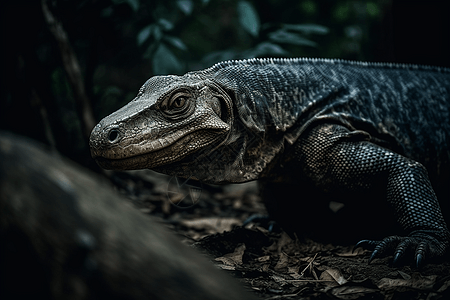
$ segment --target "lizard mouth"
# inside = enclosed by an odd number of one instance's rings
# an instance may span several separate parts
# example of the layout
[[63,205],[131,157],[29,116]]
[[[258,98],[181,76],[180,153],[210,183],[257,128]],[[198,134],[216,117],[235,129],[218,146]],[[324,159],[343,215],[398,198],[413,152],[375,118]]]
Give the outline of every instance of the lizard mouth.
[[[92,153],[94,159],[101,168],[109,170],[127,170],[150,169],[171,164],[178,161],[182,160],[188,156],[198,156],[206,154],[203,149],[220,139],[222,135],[215,136],[208,139],[201,138],[201,132],[195,132],[189,136],[186,136],[174,143],[158,150],[127,157],[119,158],[107,158],[101,155],[94,153]],[[189,141],[196,141],[195,146],[197,147],[190,147]]]
[[130,158],[114,159],[110,159],[99,156],[94,158],[96,162],[101,168],[109,170],[125,170],[142,169],[139,166],[143,164],[141,163],[148,160],[145,157],[148,155],[138,155],[140,156],[128,157]]

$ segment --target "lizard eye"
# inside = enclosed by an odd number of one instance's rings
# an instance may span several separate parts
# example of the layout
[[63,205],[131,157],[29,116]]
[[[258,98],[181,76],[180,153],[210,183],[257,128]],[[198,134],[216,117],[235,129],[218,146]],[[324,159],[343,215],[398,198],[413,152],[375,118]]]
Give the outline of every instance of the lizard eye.
[[171,111],[175,113],[184,111],[189,105],[190,94],[189,94],[185,92],[180,92],[171,96],[167,104],[166,105],[166,110]]
[[185,104],[187,100],[186,97],[182,96],[179,96],[173,100],[171,104],[171,108],[177,109],[182,108]]
[[195,108],[194,101],[192,101],[192,95],[189,90],[183,90],[173,94],[169,97],[164,100],[160,103],[159,107],[162,113],[167,117],[171,119],[177,119],[184,118],[191,114]]

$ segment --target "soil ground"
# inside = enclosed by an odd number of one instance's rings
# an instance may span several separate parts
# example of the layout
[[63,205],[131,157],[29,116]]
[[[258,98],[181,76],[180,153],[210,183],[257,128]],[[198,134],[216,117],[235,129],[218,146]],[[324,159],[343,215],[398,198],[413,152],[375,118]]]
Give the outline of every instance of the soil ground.
[[120,193],[124,194],[139,209],[144,213],[153,215],[178,235],[182,241],[204,253],[219,268],[235,277],[262,299],[450,299],[450,260],[437,264],[428,264],[419,270],[412,266],[392,267],[390,263],[392,257],[376,259],[369,265],[368,260],[371,252],[359,248],[354,250],[352,245],[327,244],[311,240],[291,237],[275,226],[271,231],[257,223],[250,223],[243,227],[243,222],[254,214],[266,215],[266,211],[258,193],[255,183],[221,186],[202,185],[169,177],[145,170],[120,173],[114,173],[111,177]]

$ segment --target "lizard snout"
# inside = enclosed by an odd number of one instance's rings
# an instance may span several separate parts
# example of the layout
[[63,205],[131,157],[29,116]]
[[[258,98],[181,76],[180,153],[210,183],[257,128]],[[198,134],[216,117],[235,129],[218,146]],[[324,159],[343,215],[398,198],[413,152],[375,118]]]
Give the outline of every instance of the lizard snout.
[[100,156],[97,154],[109,148],[113,145],[121,141],[123,137],[123,135],[118,125],[114,124],[105,126],[101,122],[95,126],[91,132],[89,144],[91,148],[91,154],[93,157]]

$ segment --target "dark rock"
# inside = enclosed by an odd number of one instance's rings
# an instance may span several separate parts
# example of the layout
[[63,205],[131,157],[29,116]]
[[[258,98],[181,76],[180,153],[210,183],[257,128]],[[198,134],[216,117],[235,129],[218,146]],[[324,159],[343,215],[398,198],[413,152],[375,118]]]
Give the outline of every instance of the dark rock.
[[171,299],[253,299],[241,286],[226,274],[216,269],[202,256],[180,242],[161,225],[128,204],[115,193],[106,181],[29,140],[6,133],[0,133],[0,299],[42,298],[47,299]]

